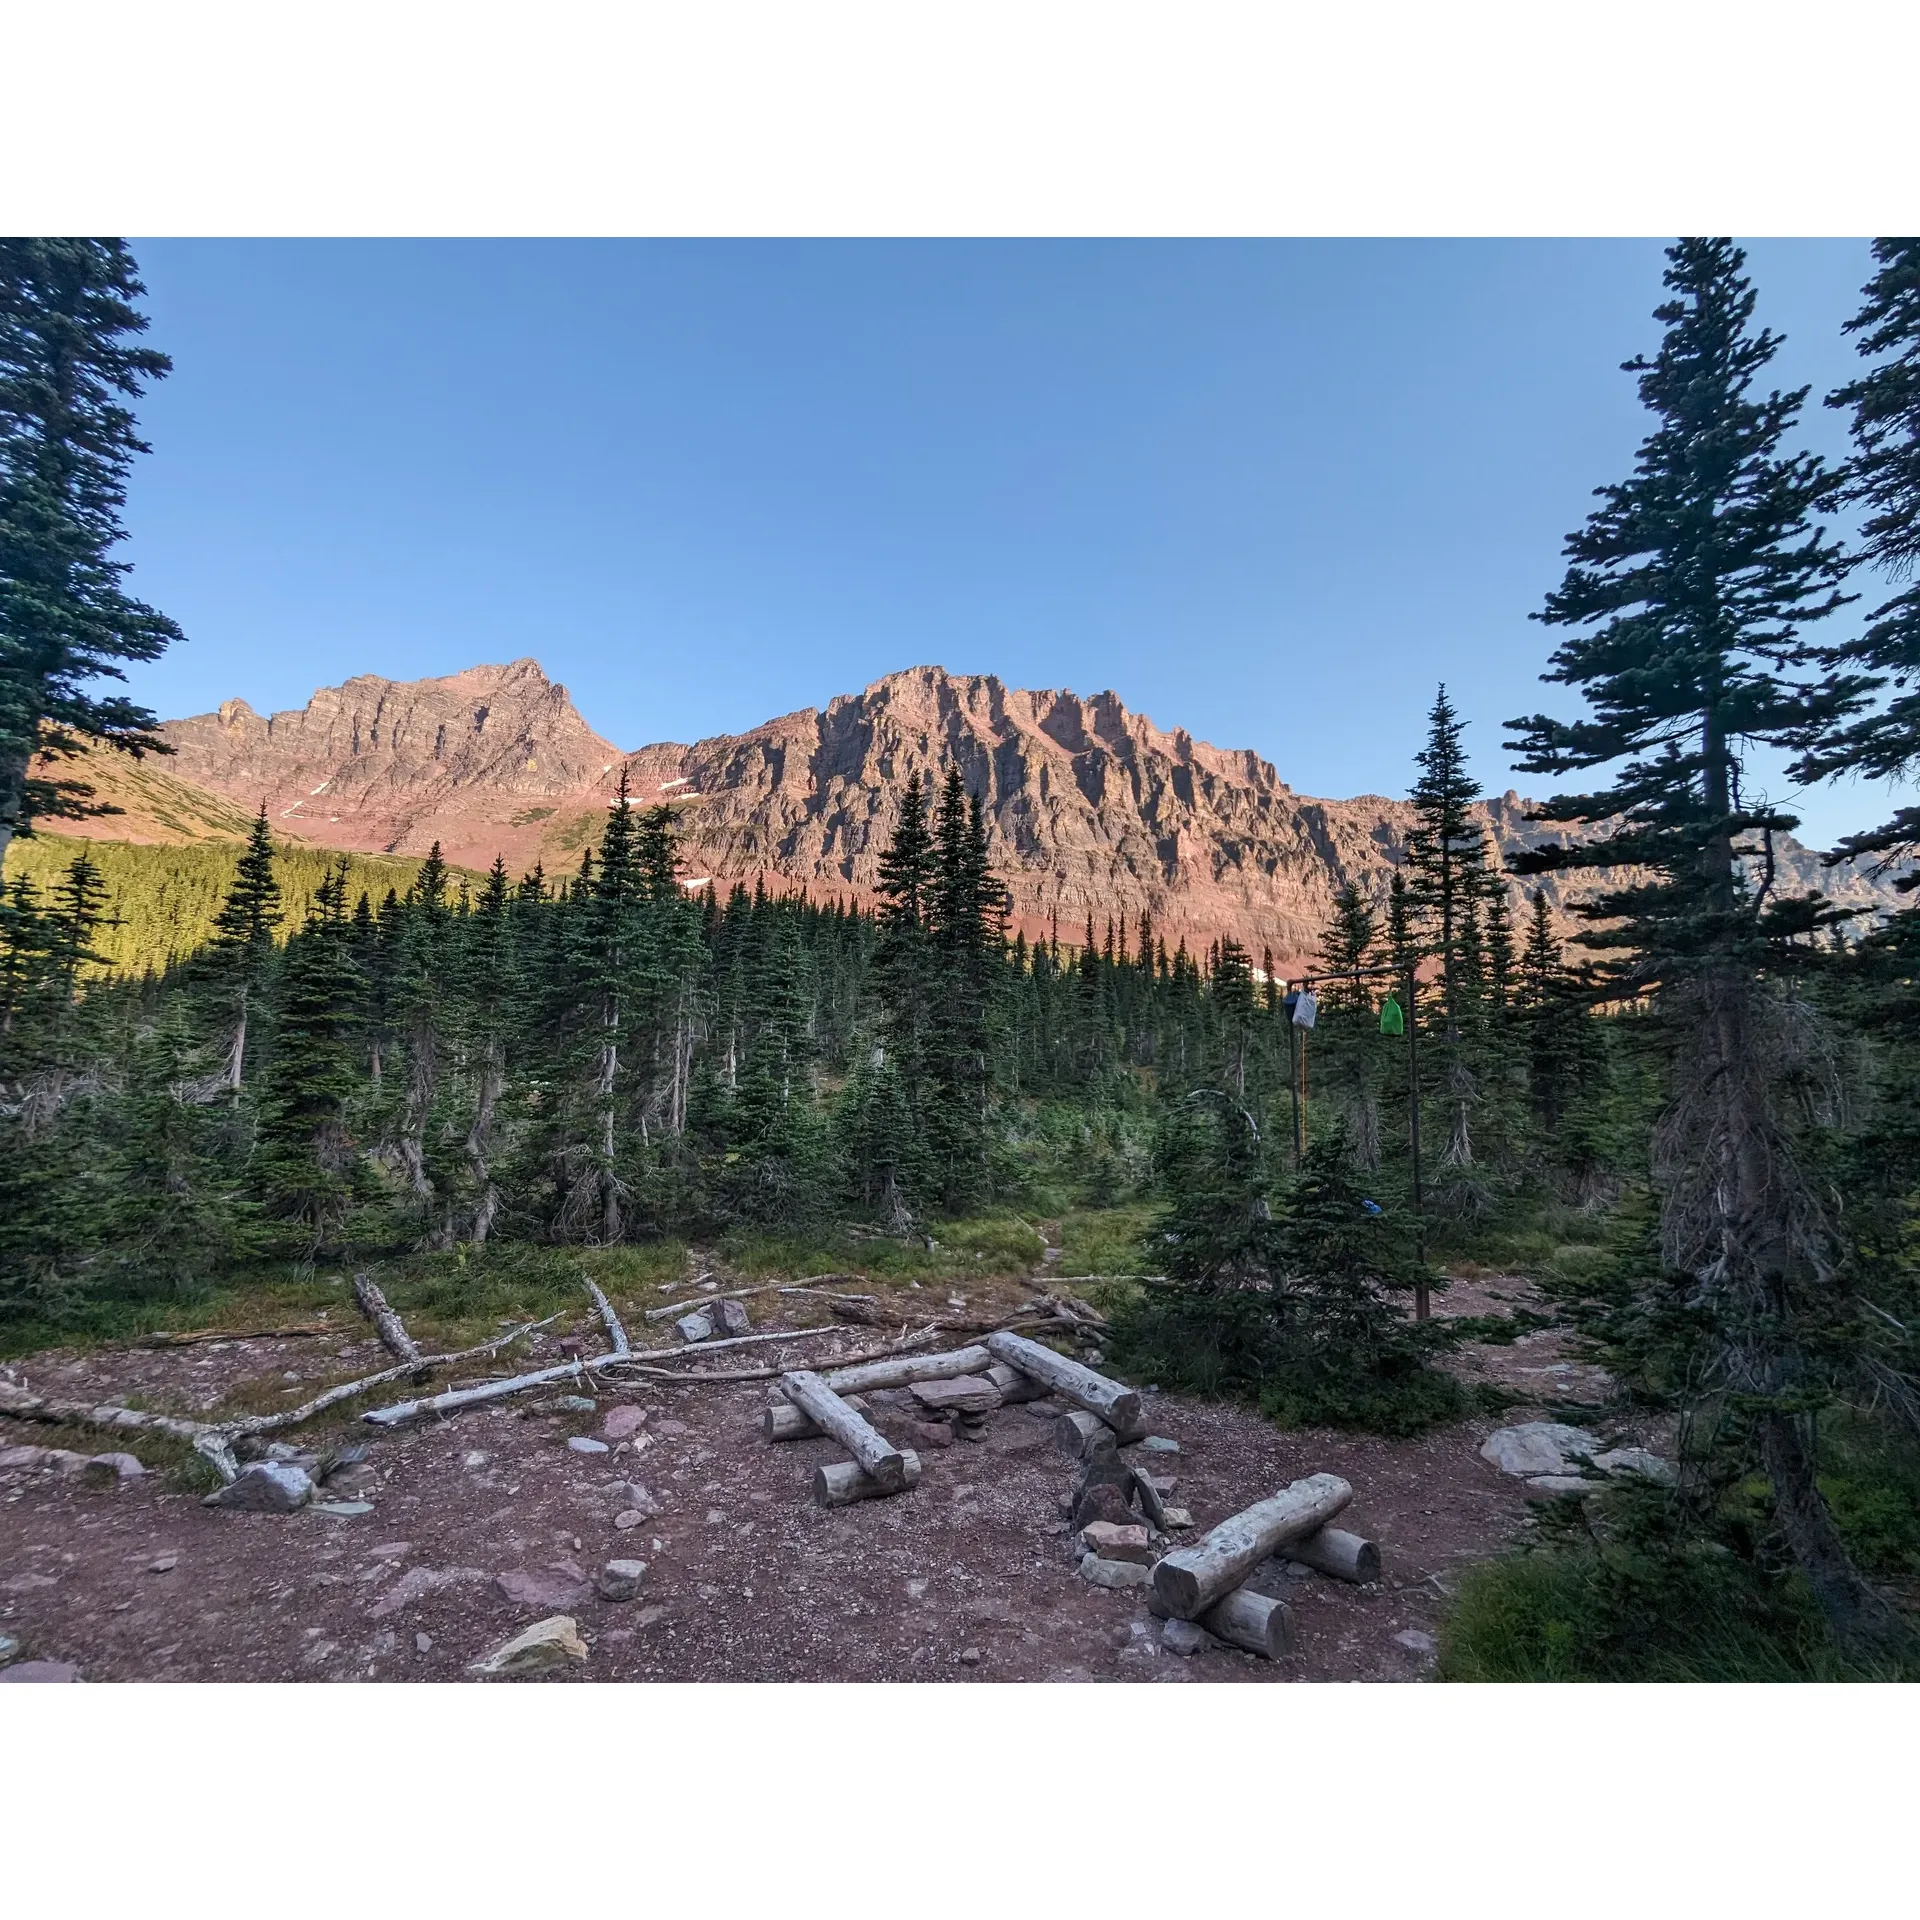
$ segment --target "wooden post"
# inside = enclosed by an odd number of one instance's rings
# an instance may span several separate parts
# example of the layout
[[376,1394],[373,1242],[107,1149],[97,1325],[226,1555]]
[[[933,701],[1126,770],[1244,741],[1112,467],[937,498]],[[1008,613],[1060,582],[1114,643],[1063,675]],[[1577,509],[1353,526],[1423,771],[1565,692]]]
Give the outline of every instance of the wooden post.
[[1167,1554],[1154,1568],[1155,1591],[1171,1615],[1192,1620],[1235,1586],[1256,1566],[1285,1546],[1316,1531],[1351,1502],[1352,1490],[1348,1482],[1331,1474],[1315,1474],[1218,1524],[1200,1541]]
[[1314,1533],[1280,1548],[1281,1557],[1332,1577],[1357,1584],[1366,1584],[1379,1580],[1381,1568],[1379,1549],[1373,1541],[1326,1525]]
[[883,1486],[852,1461],[827,1463],[817,1469],[812,1480],[812,1492],[816,1503],[823,1507],[833,1508],[910,1489],[917,1485],[921,1472],[919,1457],[915,1451],[907,1450],[899,1456],[903,1464],[902,1478],[897,1486]]
[[819,1427],[846,1448],[861,1468],[886,1492],[898,1491],[905,1483],[904,1455],[816,1373],[803,1370],[786,1374],[780,1382],[781,1392]]
[[985,1343],[993,1357],[1044,1383],[1048,1388],[1097,1416],[1114,1428],[1122,1443],[1143,1431],[1140,1394],[1017,1334],[1003,1331],[991,1334]]
[[1197,1623],[1220,1640],[1275,1661],[1291,1650],[1293,1639],[1291,1612],[1287,1602],[1240,1588],[1230,1592],[1201,1615]]

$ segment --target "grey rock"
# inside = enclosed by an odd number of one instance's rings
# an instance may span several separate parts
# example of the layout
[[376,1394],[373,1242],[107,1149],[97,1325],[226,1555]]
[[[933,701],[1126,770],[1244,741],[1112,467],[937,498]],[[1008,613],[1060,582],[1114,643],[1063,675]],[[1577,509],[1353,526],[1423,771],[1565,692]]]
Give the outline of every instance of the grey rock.
[[1575,1474],[1540,1475],[1526,1481],[1525,1491],[1529,1498],[1544,1500],[1568,1497],[1585,1497],[1602,1491],[1605,1483],[1598,1479]]
[[610,1451],[608,1444],[604,1441],[585,1436],[572,1436],[566,1443],[569,1450],[582,1454],[593,1455],[604,1454]]
[[715,1332],[730,1337],[737,1337],[750,1331],[751,1323],[748,1311],[744,1303],[738,1300],[715,1300],[704,1312]]
[[305,1470],[295,1465],[268,1461],[254,1463],[244,1468],[234,1481],[204,1498],[203,1505],[248,1512],[281,1513],[293,1512],[310,1500],[314,1491],[312,1480]]
[[1678,1477],[1673,1463],[1645,1449],[1625,1446],[1592,1456],[1593,1466],[1610,1475],[1628,1475],[1641,1477],[1666,1485],[1674,1485]]
[[147,1470],[135,1456],[124,1452],[110,1452],[92,1456],[87,1460],[84,1472],[88,1480],[106,1484],[116,1484],[144,1477]]
[[1166,1524],[1172,1530],[1189,1530],[1194,1524],[1189,1510],[1181,1507],[1166,1507],[1164,1511]]
[[0,1470],[25,1470],[41,1467],[45,1462],[49,1449],[33,1445],[21,1445],[0,1450]]
[[415,1633],[414,1642],[416,1653],[424,1654],[430,1651],[433,1645],[433,1640],[431,1635],[423,1631]]
[[311,1502],[310,1511],[336,1517],[358,1517],[375,1511],[373,1503],[362,1500],[329,1500]]
[[36,1660],[12,1664],[0,1669],[0,1683],[71,1683],[81,1681],[80,1667],[72,1663],[46,1660]]
[[324,1485],[329,1483],[337,1476],[365,1465],[371,1455],[368,1443],[354,1442],[335,1448],[323,1458],[315,1477]]
[[1597,1437],[1582,1429],[1551,1422],[1530,1422],[1497,1430],[1480,1446],[1479,1455],[1505,1473],[1521,1478],[1565,1474],[1578,1459],[1592,1456],[1601,1448]]
[[690,1344],[701,1342],[711,1337],[713,1330],[713,1321],[706,1311],[699,1311],[687,1315],[675,1322],[676,1329],[684,1341]]
[[1087,1525],[1105,1522],[1121,1527],[1134,1525],[1134,1513],[1124,1490],[1110,1483],[1095,1483],[1080,1494],[1076,1500],[1071,1518],[1075,1529],[1084,1529]]
[[1161,1626],[1161,1643],[1168,1651],[1184,1657],[1193,1657],[1213,1644],[1212,1636],[1192,1621],[1169,1619]]
[[1434,1653],[1436,1644],[1432,1636],[1418,1629],[1410,1629],[1394,1634],[1393,1639],[1396,1644],[1414,1653],[1425,1655]]
[[282,1442],[270,1442],[263,1448],[265,1459],[272,1462],[289,1463],[296,1461],[299,1457],[300,1450],[291,1444]]
[[87,1456],[72,1450],[57,1448],[43,1450],[41,1465],[65,1477],[83,1471],[86,1464]]
[[645,1486],[625,1480],[615,1480],[601,1489],[601,1496],[617,1516],[636,1512],[641,1518],[651,1517],[660,1511],[660,1504],[656,1498]]
[[601,1569],[596,1582],[597,1589],[601,1598],[610,1602],[626,1602],[637,1598],[647,1569],[647,1562],[631,1559],[617,1559],[607,1562]]
[[1109,1561],[1089,1552],[1080,1560],[1079,1575],[1091,1584],[1105,1589],[1125,1590],[1142,1588],[1152,1584],[1152,1569],[1133,1562]]
[[582,1570],[572,1562],[560,1561],[538,1569],[513,1569],[495,1576],[494,1586],[501,1595],[517,1604],[551,1608],[564,1608],[577,1604],[587,1596],[588,1586]]
[[968,1667],[976,1667],[981,1664],[983,1657],[981,1648],[970,1646],[961,1650],[958,1656],[959,1663]]
[[485,1676],[533,1677],[565,1668],[569,1662],[585,1662],[589,1651],[577,1632],[575,1620],[562,1614],[538,1622],[471,1665],[469,1671]]
[[579,1414],[591,1414],[597,1411],[597,1402],[592,1397],[569,1394],[557,1396],[551,1404],[555,1411]]
[[1181,1451],[1179,1443],[1175,1440],[1164,1436],[1150,1435],[1140,1442],[1142,1450],[1165,1455],[1178,1455]]
[[490,1457],[485,1451],[474,1449],[466,1452],[463,1457],[462,1464],[465,1469],[477,1471],[485,1468],[490,1463]]
[[374,1489],[379,1483],[379,1475],[371,1465],[363,1462],[343,1467],[334,1471],[325,1482],[326,1490],[334,1496],[348,1498],[357,1497]]
[[16,1658],[20,1650],[20,1641],[11,1635],[0,1634],[0,1666]]
[[163,1573],[172,1571],[178,1564],[181,1555],[175,1551],[169,1551],[157,1555],[147,1563],[147,1572]]

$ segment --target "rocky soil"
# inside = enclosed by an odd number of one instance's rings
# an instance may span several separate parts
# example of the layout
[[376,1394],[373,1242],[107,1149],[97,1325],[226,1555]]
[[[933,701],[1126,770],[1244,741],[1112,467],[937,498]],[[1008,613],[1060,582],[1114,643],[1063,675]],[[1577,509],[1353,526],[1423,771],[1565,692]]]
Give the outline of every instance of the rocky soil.
[[[369,1460],[322,1490],[344,1513],[244,1514],[214,1509],[164,1470],[132,1476],[12,1453],[17,1448],[107,1451],[108,1437],[0,1421],[0,1625],[14,1664],[63,1663],[86,1680],[451,1680],[525,1628],[560,1613],[573,1617],[586,1656],[559,1662],[567,1677],[598,1680],[1415,1680],[1427,1674],[1443,1599],[1461,1568],[1512,1540],[1527,1514],[1527,1490],[1477,1453],[1495,1426],[1554,1412],[1592,1388],[1549,1333],[1463,1351],[1463,1368],[1528,1393],[1533,1405],[1403,1442],[1273,1427],[1244,1411],[1149,1396],[1151,1427],[1179,1451],[1131,1449],[1202,1529],[1303,1475],[1326,1470],[1350,1479],[1356,1496],[1341,1524],[1380,1543],[1383,1579],[1363,1588],[1269,1564],[1255,1583],[1293,1601],[1296,1651],[1276,1664],[1211,1643],[1192,1656],[1171,1651],[1138,1592],[1102,1591],[1082,1580],[1062,1503],[1076,1468],[1054,1445],[1050,1406],[1000,1408],[979,1441],[920,1447],[924,1476],[914,1492],[828,1512],[808,1497],[814,1467],[841,1454],[828,1439],[768,1445],[758,1431],[766,1384],[611,1386],[585,1406],[511,1401],[390,1434],[342,1422],[323,1438],[370,1440]],[[13,1372],[38,1392],[204,1414],[240,1389],[296,1394],[379,1366],[380,1352],[360,1329],[332,1340],[253,1340],[180,1350],[39,1355]],[[1499,1311],[1524,1289],[1498,1280],[1453,1288],[1447,1311]],[[874,1420],[902,1435],[912,1415],[901,1396],[869,1395]],[[646,1564],[604,1584],[633,1598],[602,1598],[601,1569],[614,1560]],[[826,1365],[828,1342],[793,1347],[788,1364]],[[1607,1427],[1609,1439],[1658,1444],[1659,1436]],[[555,1330],[526,1364],[558,1357]]]

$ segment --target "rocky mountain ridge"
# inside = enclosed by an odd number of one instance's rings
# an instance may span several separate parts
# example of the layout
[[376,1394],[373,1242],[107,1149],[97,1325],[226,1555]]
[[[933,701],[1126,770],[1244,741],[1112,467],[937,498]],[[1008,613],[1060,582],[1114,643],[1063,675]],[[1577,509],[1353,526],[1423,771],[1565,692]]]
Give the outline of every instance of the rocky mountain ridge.
[[[1349,879],[1382,898],[1411,820],[1407,803],[1372,795],[1334,801],[1297,795],[1257,753],[1216,748],[1130,711],[1115,694],[1013,689],[997,679],[918,666],[742,733],[622,752],[587,725],[564,688],[526,659],[408,683],[366,674],[317,692],[306,707],[263,717],[237,699],[211,714],[166,723],[169,779],[250,812],[264,801],[277,833],[363,852],[421,853],[435,839],[453,863],[484,868],[498,852],[517,875],[540,859],[550,872],[571,867],[598,832],[624,766],[636,804],[674,803],[689,884],[766,883],[869,903],[909,773],[938,781],[952,763],[985,801],[993,860],[1009,887],[1017,925],[1077,944],[1088,918],[1150,913],[1165,939],[1196,947],[1224,934],[1296,966],[1316,952],[1336,891]],[[1848,905],[1891,905],[1888,887],[1846,867],[1823,875],[1818,855],[1789,842],[1779,853],[1782,887],[1824,885]],[[1481,807],[1492,838],[1506,855],[1545,837],[1512,791]],[[90,826],[99,837],[181,838],[164,830],[129,833],[109,817]],[[87,772],[111,799],[114,773],[96,754]],[[1556,909],[1568,899],[1559,881],[1547,882]]]

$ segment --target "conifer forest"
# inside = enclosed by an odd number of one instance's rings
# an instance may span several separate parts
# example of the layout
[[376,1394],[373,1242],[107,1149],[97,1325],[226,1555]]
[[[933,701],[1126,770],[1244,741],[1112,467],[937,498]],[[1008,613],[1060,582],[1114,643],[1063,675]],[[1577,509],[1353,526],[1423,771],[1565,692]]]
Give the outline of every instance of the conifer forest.
[[[1605,475],[1537,619],[1551,709],[1505,722],[1544,837],[1504,861],[1477,813],[1499,746],[1436,685],[1425,736],[1405,742],[1412,825],[1382,893],[1345,885],[1309,959],[1176,937],[1131,909],[1015,928],[982,807],[958,768],[903,782],[875,896],[690,881],[683,807],[620,790],[595,838],[565,871],[339,853],[275,835],[264,804],[244,845],[142,848],[70,832],[98,803],[69,765],[81,746],[160,758],[155,718],[111,689],[179,637],[116,557],[140,397],[169,367],[145,339],[136,261],[118,241],[0,241],[0,1106],[0,1351],[32,1372],[32,1356],[301,1318],[372,1274],[402,1312],[464,1341],[509,1316],[575,1312],[584,1271],[633,1319],[694,1256],[724,1278],[934,1295],[1031,1273],[1078,1290],[1104,1377],[1299,1434],[1451,1449],[1465,1464],[1516,1404],[1566,1430],[1646,1434],[1648,1468],[1546,1499],[1436,1590],[1437,1675],[1457,1679],[1908,1678],[1920,1656],[1920,808],[1899,804],[1920,749],[1920,239],[1879,239],[1850,335],[1858,376],[1833,394],[1777,390],[1744,256],[1730,241],[1686,238],[1668,249],[1657,350],[1627,363],[1645,429],[1630,471]],[[1784,756],[1797,783],[1858,780],[1887,795],[1883,824],[1833,851],[1881,874],[1891,906],[1868,913],[1777,883],[1772,849],[1796,819],[1764,798],[1755,755]],[[1545,1336],[1571,1372],[1520,1393],[1508,1367]],[[1828,407],[1852,435],[1843,462],[1805,450],[1805,419]]]

